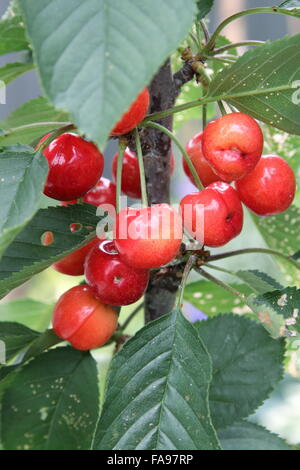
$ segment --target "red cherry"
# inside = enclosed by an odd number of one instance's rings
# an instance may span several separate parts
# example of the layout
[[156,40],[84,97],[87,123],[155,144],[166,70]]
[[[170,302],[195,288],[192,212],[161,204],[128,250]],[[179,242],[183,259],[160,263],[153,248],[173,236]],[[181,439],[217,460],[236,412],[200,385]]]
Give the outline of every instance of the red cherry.
[[115,247],[114,242],[109,241],[105,241],[93,249],[89,254],[85,263],[85,274],[87,282],[93,290],[95,296],[102,302],[106,304],[119,306],[132,304],[142,297],[147,287],[149,280],[149,271],[145,270],[137,269],[127,266],[121,258]]
[[116,247],[125,263],[138,269],[149,269],[159,267],[168,263],[175,257],[179,250],[182,239],[182,221],[180,216],[169,204],[159,204],[151,207],[140,209],[128,208],[121,210],[117,217],[114,233]]
[[150,100],[149,92],[146,87],[137,97],[135,101],[131,105],[127,112],[124,113],[121,118],[111,132],[111,136],[117,136],[121,135],[126,134],[136,127],[144,118],[148,111]]
[[195,235],[195,239],[207,246],[214,247],[222,246],[241,233],[243,225],[243,209],[237,193],[231,186],[223,182],[217,182],[210,185],[200,192],[189,194],[182,199],[181,204],[181,209],[183,216],[184,224],[188,232]]
[[[116,203],[116,186],[113,182],[103,176],[94,187],[86,193],[83,199],[84,202],[89,203],[98,207],[99,206],[105,204],[109,204],[115,207]],[[75,204],[79,201],[77,199],[72,201],[61,201],[60,205],[65,206]]]
[[118,318],[116,311],[111,307],[103,304],[95,298],[90,287],[86,285],[81,285],[72,288],[62,295],[56,304],[53,315],[53,329],[57,336],[70,342],[74,348],[81,350],[87,350],[99,347],[107,342],[117,328]]
[[236,182],[236,187],[240,198],[244,204],[256,214],[262,216],[278,214],[288,209],[292,203],[296,192],[296,182],[294,172],[287,162],[280,157],[275,155],[267,155],[262,157],[257,165],[252,172],[247,175],[242,179]]
[[[49,171],[48,176],[44,190],[44,193],[51,198],[63,201],[71,201],[80,197],[87,193],[97,182],[102,175],[104,164],[104,157],[94,144],[73,133],[66,133],[53,140],[49,146],[44,150],[44,154],[48,161],[49,167]],[[38,145],[45,141],[49,134],[42,139]]]
[[[140,176],[139,165],[137,155],[128,148],[127,148],[124,153],[122,169],[122,192],[131,198],[137,199],[141,199],[141,189]],[[112,165],[112,173],[115,181],[116,181],[118,158],[118,153],[116,153],[113,158]],[[174,156],[172,152],[170,159],[170,174],[174,173],[175,161]]]
[[63,274],[74,276],[79,276],[84,274],[84,262],[86,257],[93,247],[99,244],[100,240],[97,238],[91,242],[81,248],[74,251],[62,259],[53,264],[52,267],[57,271]]
[[[186,150],[202,183],[205,187],[212,183],[220,180],[219,176],[214,172],[209,164],[205,158],[203,154],[202,147],[202,141],[203,133],[198,133],[191,139],[189,141],[186,147]],[[189,178],[192,183],[196,186],[194,179],[184,158],[182,158],[183,167],[186,174]]]
[[223,116],[208,124],[203,133],[203,152],[204,156],[214,171],[218,174],[221,179],[228,182],[242,178],[253,169],[258,162],[262,154],[263,148],[263,135],[261,129],[255,120],[247,114],[239,113],[233,113]]

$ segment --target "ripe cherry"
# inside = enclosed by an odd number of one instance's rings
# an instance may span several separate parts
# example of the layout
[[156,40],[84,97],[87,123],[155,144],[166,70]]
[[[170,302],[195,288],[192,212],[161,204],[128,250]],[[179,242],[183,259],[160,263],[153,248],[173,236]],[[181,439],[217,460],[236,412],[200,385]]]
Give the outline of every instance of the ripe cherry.
[[[105,204],[109,204],[115,207],[116,203],[116,186],[113,182],[103,176],[98,182],[92,189],[87,192],[83,198],[83,202],[89,203],[98,207],[99,206]],[[74,204],[78,202],[78,200],[71,201],[61,201],[61,206],[67,206],[71,204]]]
[[132,103],[127,112],[124,113],[121,118],[115,126],[111,132],[111,136],[117,136],[121,135],[126,134],[136,127],[144,118],[148,111],[150,100],[149,92],[146,87],[137,97],[135,101]]
[[210,185],[200,192],[189,194],[182,199],[181,204],[181,209],[185,227],[198,241],[210,247],[215,247],[222,246],[241,233],[243,225],[243,209],[237,193],[231,186],[223,182],[217,182]]
[[86,285],[81,285],[72,288],[62,295],[55,306],[53,316],[53,329],[57,336],[70,342],[73,347],[80,350],[87,350],[99,347],[105,344],[113,334],[117,327],[118,321],[118,316],[115,310],[111,306],[105,305],[98,301],[94,296],[91,288]]
[[111,305],[128,305],[133,303],[142,297],[147,287],[149,280],[149,271],[145,270],[137,269],[130,267],[124,263],[115,247],[114,242],[109,241],[105,241],[95,247],[91,251],[85,261],[85,272],[86,280],[92,289],[96,297],[102,302]]
[[[48,176],[44,190],[44,193],[51,198],[63,201],[70,201],[81,197],[89,191],[97,182],[102,175],[104,164],[104,157],[94,144],[73,133],[65,133],[52,141],[48,147],[44,150],[44,154],[48,161],[49,167],[49,171]],[[42,143],[50,135],[48,134],[39,142]]]
[[232,113],[223,116],[216,120],[209,123],[205,129],[203,135],[203,152],[204,156],[214,171],[223,180],[228,182],[242,178],[252,170],[258,162],[262,154],[263,148],[263,135],[261,129],[255,120],[251,116],[241,113]]
[[[128,148],[127,148],[124,153],[122,169],[122,192],[131,198],[137,199],[141,199],[141,190],[140,175],[138,159],[135,153]],[[113,158],[112,165],[112,171],[115,181],[116,179],[118,159],[118,153],[116,153]],[[170,173],[171,175],[174,171],[175,162],[173,152],[170,158]]]
[[57,271],[63,274],[74,276],[79,276],[84,274],[84,263],[87,256],[93,247],[99,244],[100,240],[97,238],[92,241],[86,245],[81,248],[74,251],[62,259],[53,264],[52,267]]
[[140,209],[128,208],[121,210],[117,217],[114,231],[115,245],[125,263],[138,269],[149,269],[159,267],[168,263],[175,257],[179,250],[182,239],[182,221],[180,216],[169,204],[159,204],[151,207]]
[[[198,133],[190,140],[186,146],[186,150],[195,169],[202,183],[205,187],[212,183],[220,180],[219,176],[214,172],[209,164],[205,158],[203,154],[202,147],[202,141],[203,133]],[[182,158],[183,167],[186,174],[189,178],[192,183],[196,186],[194,179],[184,158]]]
[[272,215],[280,213],[288,209],[292,203],[295,195],[296,187],[296,182],[294,173],[292,169],[285,160],[278,156],[274,155],[266,155],[261,158],[254,170],[236,183],[236,187],[240,198],[244,204],[256,214],[262,216]]

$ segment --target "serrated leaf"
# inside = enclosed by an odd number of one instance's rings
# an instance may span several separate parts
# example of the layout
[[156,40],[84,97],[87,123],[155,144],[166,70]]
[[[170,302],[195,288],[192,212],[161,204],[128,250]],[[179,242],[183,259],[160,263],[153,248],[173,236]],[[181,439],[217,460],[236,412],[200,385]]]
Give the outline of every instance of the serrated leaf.
[[[8,145],[18,143],[25,144],[29,144],[54,129],[62,126],[64,122],[68,122],[69,120],[68,114],[57,110],[49,103],[47,99],[43,97],[40,97],[29,101],[24,104],[19,108],[14,111],[5,119],[0,122],[0,128],[4,130],[2,135],[0,135],[0,146]],[[31,125],[39,123],[41,125]]]
[[[292,255],[298,251],[300,243],[300,233],[299,229],[300,223],[300,209],[292,205],[286,212],[274,216],[266,217],[259,217],[253,215],[253,219],[256,225],[268,246],[273,249],[281,252],[287,255]],[[299,282],[300,278],[300,271],[292,266],[289,262],[285,262],[284,260],[277,258],[278,263],[282,266],[287,274],[287,280],[290,281]]]
[[22,146],[15,146],[12,148],[0,148],[0,198],[1,202],[0,211],[0,257],[8,246],[16,236],[32,218],[39,208],[41,196],[48,172],[48,165],[46,160],[41,154],[37,153],[30,147],[26,148]]
[[53,309],[53,305],[41,302],[31,299],[20,299],[0,304],[0,321],[10,321],[17,322],[21,323],[30,328],[34,329],[38,331],[42,331],[46,329],[49,325],[51,320],[51,316]]
[[34,340],[38,338],[40,334],[37,332],[28,328],[21,324],[12,322],[0,322],[0,340],[4,342],[5,346],[6,361],[8,361],[17,355],[21,351],[26,347],[30,345]]
[[[203,312],[211,317],[215,316],[221,313],[226,313],[230,312],[237,313],[245,313],[251,311],[241,299],[236,297],[232,294],[219,286],[206,281],[197,281],[186,286],[184,293],[184,299]],[[250,295],[251,290],[248,286],[240,284],[231,284],[235,289],[246,295]]]
[[89,449],[98,413],[98,392],[96,363],[88,353],[82,353],[70,348],[58,348],[41,355],[22,368],[10,387],[6,391],[3,398],[3,406],[1,419],[3,444],[5,449],[66,450]]
[[300,34],[261,45],[247,52],[230,67],[225,69],[214,78],[209,88],[208,95],[219,100],[223,99],[241,111],[245,112],[270,125],[292,134],[300,134],[300,106],[293,99],[297,90],[296,80],[300,72]]
[[[96,210],[95,206],[86,204],[63,207],[54,207],[40,210],[31,221],[8,248],[4,254],[0,264],[0,297],[4,297],[8,292],[26,281],[36,274],[43,270],[75,249],[79,248],[92,239],[95,235],[94,231],[97,224],[101,219],[95,215]],[[54,237],[54,242],[48,246],[43,246],[41,240],[42,235],[48,231],[52,232]],[[81,224],[82,228],[76,232],[71,232],[70,227],[72,223]]]
[[244,421],[237,423],[226,429],[217,432],[224,450],[265,450],[292,450],[280,437],[272,433],[263,427],[255,424]]
[[198,21],[205,17],[210,11],[211,10],[213,6],[214,0],[197,0],[196,5],[197,3],[197,19]]
[[59,108],[68,110],[80,130],[103,148],[109,133],[120,117],[129,107],[143,87],[147,86],[158,69],[187,33],[193,21],[195,10],[195,2],[182,0],[143,0],[100,0],[76,0],[62,3],[58,0],[23,0],[21,6],[23,10],[28,33],[31,40],[42,83],[47,94],[53,104]]
[[264,294],[262,293],[268,292],[273,289],[282,289],[283,287],[275,280],[270,276],[257,270],[253,270],[243,271],[241,270],[236,272],[236,275],[250,287],[254,291],[259,294]]
[[29,46],[21,16],[14,16],[12,17],[6,17],[0,21],[0,55],[6,54],[23,50],[28,50]]
[[15,63],[9,63],[2,67],[0,67],[0,81],[4,82],[0,84],[0,90],[3,85],[4,84],[6,85],[21,75],[33,69],[35,65],[28,63],[17,62]]
[[198,322],[196,325],[212,359],[213,365],[213,378],[210,388],[210,395],[209,399],[212,418],[215,428],[221,429],[254,412],[257,407],[268,397],[276,384],[282,378],[283,372],[284,344],[283,340],[273,340],[263,327],[247,318],[230,315],[223,315],[206,321]]
[[106,397],[101,418],[98,424],[94,445],[95,449],[105,450],[142,449],[186,450],[195,449],[201,450],[218,449],[219,447],[211,421],[207,403],[209,383],[211,379],[211,366],[209,357],[196,331],[177,309],[171,313],[147,325],[128,342],[113,360],[109,374]]

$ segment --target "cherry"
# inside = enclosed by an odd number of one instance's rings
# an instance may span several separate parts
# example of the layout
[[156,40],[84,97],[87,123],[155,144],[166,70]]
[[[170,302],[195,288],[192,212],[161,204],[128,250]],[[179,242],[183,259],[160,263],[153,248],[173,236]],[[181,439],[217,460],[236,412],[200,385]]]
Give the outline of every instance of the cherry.
[[223,180],[228,182],[242,178],[253,169],[258,162],[262,154],[263,148],[263,134],[258,124],[251,116],[241,113],[232,113],[223,116],[216,120],[209,123],[206,127],[203,134],[203,152],[204,156],[215,172]]
[[[115,207],[116,203],[116,186],[113,182],[103,176],[98,182],[92,189],[87,192],[83,198],[83,202],[89,203],[98,207],[99,205],[109,204]],[[67,206],[71,204],[74,204],[78,202],[78,200],[71,201],[61,201],[61,206]]]
[[179,250],[182,239],[182,221],[180,216],[169,204],[159,204],[151,207],[140,209],[128,208],[121,210],[117,217],[114,231],[115,245],[125,263],[133,267],[140,269],[149,269],[159,267],[168,263],[175,257]]
[[[102,175],[104,164],[104,160],[103,156],[94,144],[73,133],[65,133],[52,141],[48,147],[44,150],[44,154],[48,161],[49,167],[49,171],[48,176],[44,190],[44,193],[51,198],[63,201],[70,201],[81,197],[89,191],[97,182]],[[49,134],[42,139],[38,145],[45,141]]]
[[[214,172],[209,164],[205,158],[203,154],[202,147],[202,143],[203,133],[198,133],[190,140],[186,146],[186,150],[195,169],[202,183],[205,187],[212,183],[220,180],[219,176]],[[183,167],[186,174],[189,178],[192,183],[196,186],[194,179],[184,158],[182,158]]]
[[55,306],[53,316],[53,329],[57,336],[70,342],[73,347],[80,350],[87,350],[99,347],[105,344],[110,338],[116,329],[118,321],[118,316],[115,310],[111,306],[105,305],[98,301],[94,296],[91,288],[86,285],[81,285],[72,288],[62,295]]
[[244,204],[256,214],[262,216],[278,214],[288,209],[292,203],[295,195],[296,187],[296,182],[294,173],[292,169],[285,160],[278,156],[274,155],[266,155],[261,158],[254,170],[236,183],[236,187],[240,198]]
[[111,132],[111,136],[117,136],[121,135],[126,134],[132,130],[143,120],[146,115],[148,111],[150,100],[149,92],[146,87],[137,97],[135,101],[132,103],[127,112],[124,113],[121,118],[115,126]]
[[72,252],[62,259],[53,264],[52,267],[57,271],[63,274],[74,276],[79,276],[84,274],[84,264],[86,257],[93,247],[99,244],[100,240],[97,238],[92,241],[83,247]]
[[102,302],[111,305],[128,305],[133,303],[142,297],[147,287],[149,280],[149,271],[145,270],[137,269],[127,266],[121,258],[115,247],[114,241],[105,241],[95,247],[91,251],[85,261],[85,272],[86,280],[92,289],[96,297]]
[[237,193],[231,186],[224,182],[216,182],[208,186],[200,192],[189,194],[182,199],[181,204],[181,209],[183,216],[184,224],[188,232],[195,235],[195,239],[207,246],[214,247],[222,246],[241,233],[243,225],[243,209]]
[[[127,148],[124,153],[122,169],[122,192],[131,198],[137,199],[141,199],[141,190],[140,175],[138,159],[135,153],[128,148]],[[117,167],[118,161],[118,153],[116,153],[113,158],[112,165],[112,172],[116,182]],[[173,152],[170,159],[170,173],[171,175],[174,171],[175,162]]]

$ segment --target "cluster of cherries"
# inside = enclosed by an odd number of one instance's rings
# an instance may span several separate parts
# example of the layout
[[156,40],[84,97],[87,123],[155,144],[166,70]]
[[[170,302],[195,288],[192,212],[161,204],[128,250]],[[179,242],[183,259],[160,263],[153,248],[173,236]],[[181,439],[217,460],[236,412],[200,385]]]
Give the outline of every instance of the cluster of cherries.
[[[158,204],[147,208],[135,209],[129,207],[121,210],[116,217],[113,241],[98,238],[54,264],[54,268],[62,273],[76,276],[85,274],[86,284],[74,287],[61,296],[54,310],[53,327],[58,336],[70,342],[75,348],[83,350],[95,348],[105,344],[117,328],[118,316],[116,307],[133,303],[143,296],[148,284],[150,270],[166,265],[179,253],[183,235],[183,226],[199,242],[209,247],[222,246],[241,233],[243,225],[243,213],[242,202],[251,210],[260,216],[273,215],[286,210],[293,201],[296,185],[294,173],[285,160],[275,155],[262,156],[263,146],[263,135],[260,127],[252,117],[242,113],[231,113],[208,124],[203,133],[195,135],[187,144],[186,151],[204,188],[185,196],[180,203],[180,214],[168,204]],[[61,201],[63,205],[75,203],[79,199],[97,206],[104,204],[116,205],[116,185],[111,181],[102,177],[104,162],[103,156],[95,145],[74,134],[66,133],[52,141],[44,152],[49,164],[49,172],[44,194]],[[122,117],[110,135],[116,136],[128,133],[142,121],[148,111],[149,94],[146,88]],[[139,165],[136,154],[128,149],[124,153],[122,177],[122,191],[130,197],[141,198]],[[196,183],[184,158],[183,167],[191,182]],[[117,155],[114,156],[112,168],[113,175],[116,179]],[[201,233],[197,233],[197,218],[202,218],[203,222]],[[171,157],[171,172],[174,167],[174,156]],[[235,189],[231,184],[235,181]]]

